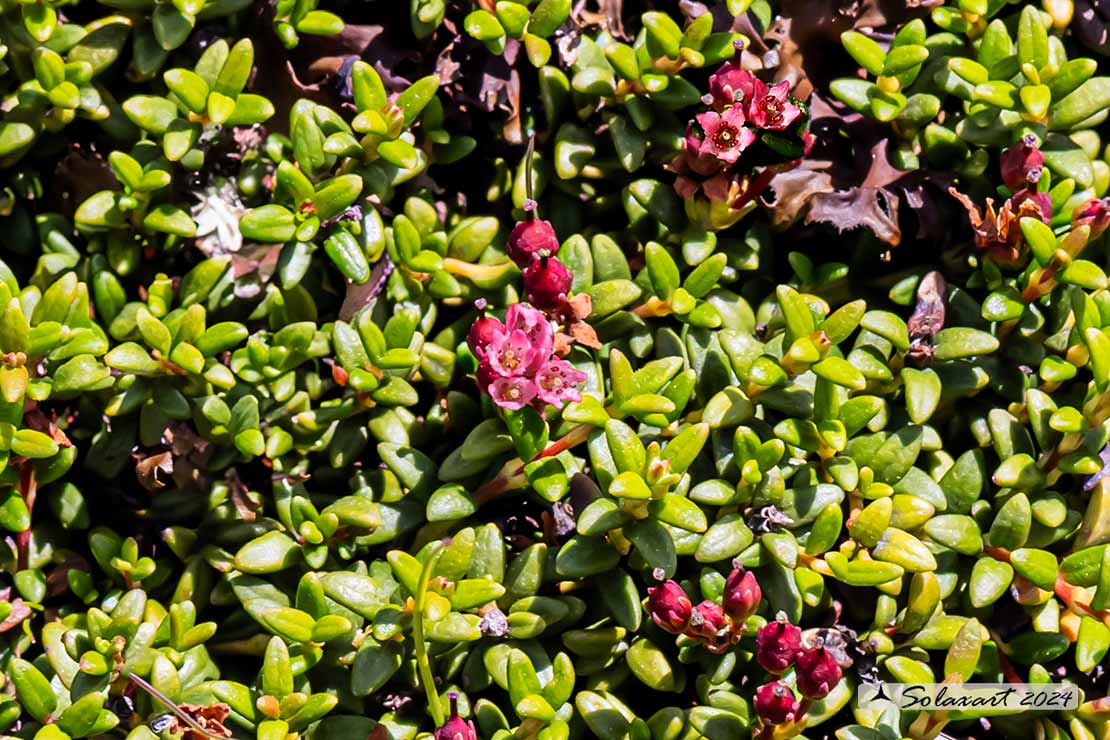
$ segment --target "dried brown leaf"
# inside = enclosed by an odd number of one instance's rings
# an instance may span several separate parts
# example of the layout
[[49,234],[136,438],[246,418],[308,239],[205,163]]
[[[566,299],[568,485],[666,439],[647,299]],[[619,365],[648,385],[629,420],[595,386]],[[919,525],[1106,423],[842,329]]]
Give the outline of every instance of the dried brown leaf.
[[[218,703],[211,705],[179,704],[178,709],[192,719],[210,734],[223,737],[231,737],[232,732],[222,724],[230,714],[230,707],[226,704]],[[205,735],[183,721],[175,713],[168,731],[172,734],[181,733],[182,740],[208,740]]]
[[144,458],[135,463],[135,467],[137,476],[140,483],[145,489],[152,492],[166,487],[174,472],[174,459],[171,452],[167,451]]

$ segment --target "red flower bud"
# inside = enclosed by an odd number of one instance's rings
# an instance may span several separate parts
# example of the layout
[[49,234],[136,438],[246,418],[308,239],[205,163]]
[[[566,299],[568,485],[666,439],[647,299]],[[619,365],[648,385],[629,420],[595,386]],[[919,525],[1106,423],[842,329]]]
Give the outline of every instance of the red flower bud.
[[742,62],[742,45],[737,43],[733,58],[723,64],[709,77],[709,95],[706,104],[722,108],[735,103],[743,104],[751,101],[756,79],[751,73],[743,69]]
[[694,607],[686,633],[689,636],[706,640],[712,640],[729,627],[728,619],[720,605],[710,600],[705,600]]
[[834,657],[820,645],[798,655],[795,669],[796,681],[798,689],[805,697],[812,699],[822,699],[838,684],[842,674],[841,670]]
[[544,256],[534,261],[523,270],[524,288],[528,301],[541,310],[551,310],[558,307],[565,298],[572,285],[572,276],[569,270],[556,258]]
[[785,616],[780,614],[779,618],[763,626],[756,635],[756,657],[762,668],[775,675],[779,675],[792,665],[801,650],[801,629],[785,620]]
[[674,634],[681,634],[687,629],[692,613],[692,604],[685,592],[679,584],[672,580],[668,580],[658,586],[648,589],[648,610],[656,624],[667,632]]
[[480,299],[476,304],[479,311],[479,317],[472,326],[468,334],[467,343],[473,354],[480,359],[484,358],[487,349],[497,333],[504,330],[504,326],[498,319],[484,315],[486,304],[485,299]]
[[1101,199],[1093,199],[1073,213],[1072,224],[1073,229],[1085,225],[1090,228],[1090,239],[1094,239],[1101,235],[1110,224],[1110,199],[1105,198]]
[[1044,155],[1037,147],[1036,136],[1028,135],[1019,142],[1004,151],[1000,159],[1001,171],[1004,182],[1009,189],[1015,190],[1037,182],[1040,178],[1044,161]]
[[463,720],[458,714],[457,701],[457,694],[450,693],[451,715],[441,727],[437,728],[434,734],[435,740],[478,740],[476,729],[472,721]]
[[753,573],[738,566],[731,572],[726,581],[723,594],[723,605],[725,613],[736,623],[741,623],[756,612],[761,600],[761,589]]
[[782,681],[775,681],[759,687],[756,692],[754,700],[754,709],[764,724],[769,725],[778,725],[794,721],[797,717],[800,708],[799,703],[790,687]]
[[520,267],[524,268],[538,258],[555,255],[559,249],[559,243],[555,230],[549,221],[536,219],[534,213],[536,205],[534,201],[529,201],[524,204],[527,215],[525,220],[518,222],[510,234],[507,243],[508,256]]

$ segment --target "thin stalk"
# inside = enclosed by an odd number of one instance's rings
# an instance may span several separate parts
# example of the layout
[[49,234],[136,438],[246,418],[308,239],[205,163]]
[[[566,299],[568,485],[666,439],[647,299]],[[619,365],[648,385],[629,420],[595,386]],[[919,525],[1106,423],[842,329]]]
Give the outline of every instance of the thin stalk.
[[[499,475],[480,487],[475,493],[476,500],[480,503],[484,503],[495,498],[509,490],[513,490],[513,486],[521,487],[526,483],[526,479],[521,480],[527,463],[518,457],[505,465]],[[537,455],[534,459],[540,459],[556,455],[585,441],[594,427],[589,424],[582,424],[569,432],[563,437],[552,443]]]
[[414,596],[413,627],[414,646],[420,678],[434,722],[437,728],[444,724],[445,718],[435,685],[423,631],[423,613],[426,602],[427,586],[432,572],[442,553],[443,547],[441,543],[437,543],[423,567],[417,586],[417,592]]
[[[534,201],[533,182],[533,160],[535,148],[535,134],[533,133],[529,138],[526,154],[525,163],[525,183],[526,199],[529,201]],[[535,212],[533,207],[529,212]]]
[[197,732],[213,740],[227,740],[226,737],[213,734],[197,722],[180,708],[177,703],[170,699],[143,679],[133,674],[129,674],[128,678],[152,697],[169,709],[183,722]]

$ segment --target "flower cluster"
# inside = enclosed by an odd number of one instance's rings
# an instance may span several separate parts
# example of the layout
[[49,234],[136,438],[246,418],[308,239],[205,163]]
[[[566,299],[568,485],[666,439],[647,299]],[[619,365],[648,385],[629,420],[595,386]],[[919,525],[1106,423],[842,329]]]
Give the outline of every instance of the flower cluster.
[[[490,316],[482,315],[471,328],[468,337],[468,346],[480,362],[477,374],[478,384],[500,407],[516,411],[531,403],[540,407],[547,403],[561,409],[565,403],[582,400],[577,387],[587,378],[586,374],[576,369],[568,361],[553,356],[554,334],[551,322],[543,312],[528,304],[516,304],[507,309],[504,322]],[[478,309],[484,312],[485,303],[481,302]]]
[[767,672],[777,677],[793,667],[796,689],[807,702],[800,702],[788,684],[779,678],[761,686],[756,691],[754,707],[762,722],[767,725],[776,725],[797,721],[805,712],[805,705],[810,701],[822,699],[830,693],[840,680],[842,671],[834,656],[820,643],[808,648],[804,646],[800,627],[791,624],[781,612],[774,621],[769,622],[760,629],[756,637],[756,659]]
[[1019,220],[1024,217],[1036,217],[1048,225],[1052,215],[1052,206],[1049,194],[1037,190],[1043,167],[1044,157],[1034,136],[1029,135],[1003,152],[1000,158],[1000,168],[1004,183],[1012,194],[996,212],[993,199],[988,198],[982,211],[965,195],[950,187],[949,191],[968,211],[976,245],[986,251],[987,258],[1002,266],[1009,267],[1018,266],[1022,260],[1024,239]]
[[795,160],[803,154],[811,139],[805,130],[806,116],[804,107],[790,95],[790,83],[785,81],[769,86],[742,66],[742,47],[738,46],[734,58],[724,64],[709,78],[709,93],[702,99],[708,109],[698,114],[688,124],[683,150],[668,167],[678,175],[674,186],[678,194],[689,201],[701,194],[712,203],[725,204],[736,210],[755,199],[778,168],[769,165],[766,177],[747,178],[751,168],[735,167],[742,154],[759,141],[764,145],[762,149],[775,155],[770,165],[781,165],[784,159]]
[[761,590],[753,574],[737,566],[727,578],[721,603],[706,599],[694,606],[681,585],[670,579],[656,587],[648,589],[648,610],[656,624],[669,633],[685,635],[700,642],[711,652],[719,654],[725,652],[743,636],[744,622],[756,612],[761,601]]

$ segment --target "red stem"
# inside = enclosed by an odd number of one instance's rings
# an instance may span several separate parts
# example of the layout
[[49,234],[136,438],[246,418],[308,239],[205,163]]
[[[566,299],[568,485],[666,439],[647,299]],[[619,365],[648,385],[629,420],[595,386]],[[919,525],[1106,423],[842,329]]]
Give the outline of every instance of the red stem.
[[[502,474],[482,485],[475,493],[475,497],[478,503],[485,503],[496,498],[507,491],[509,486],[513,480],[522,474],[527,463],[522,461],[508,477]],[[560,439],[552,443],[532,459],[536,460],[556,455],[585,441],[593,426],[584,424],[572,430]]]
[[[23,498],[29,513],[33,511],[37,490],[37,486],[34,475],[34,467],[30,460],[24,460],[20,465],[20,493]],[[28,564],[31,528],[18,533],[16,537],[17,551],[18,555],[17,560],[19,570],[24,570],[28,568]]]

